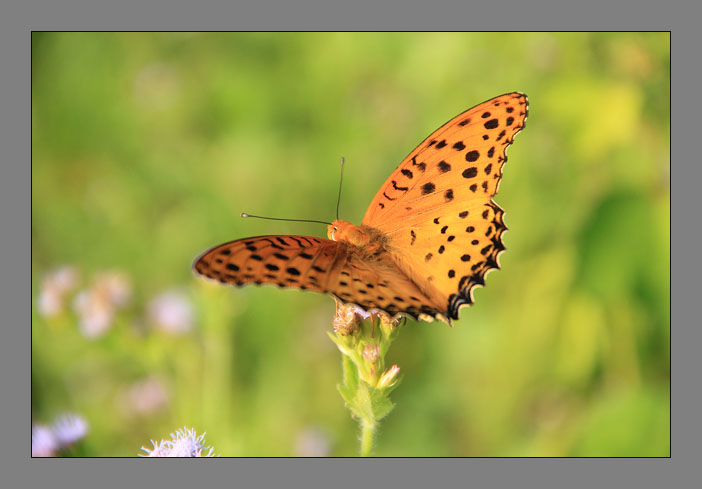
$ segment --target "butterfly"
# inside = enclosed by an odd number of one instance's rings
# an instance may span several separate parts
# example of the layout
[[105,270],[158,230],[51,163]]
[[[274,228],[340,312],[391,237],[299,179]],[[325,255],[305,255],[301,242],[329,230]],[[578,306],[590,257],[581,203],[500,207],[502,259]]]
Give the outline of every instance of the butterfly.
[[525,94],[513,92],[490,99],[458,115],[439,128],[415,148],[391,174],[370,203],[360,226],[338,219],[328,225],[328,239],[297,235],[270,235],[240,239],[217,246],[205,252],[193,263],[196,273],[226,284],[270,284],[330,294],[343,304],[355,304],[368,311],[429,321],[437,319],[447,322],[457,318],[461,306],[473,304],[473,288],[484,285],[487,272],[498,267],[498,257],[504,249],[502,235],[506,229],[503,219],[504,212],[492,199],[498,190],[507,148],[524,125],[528,115],[528,101]]

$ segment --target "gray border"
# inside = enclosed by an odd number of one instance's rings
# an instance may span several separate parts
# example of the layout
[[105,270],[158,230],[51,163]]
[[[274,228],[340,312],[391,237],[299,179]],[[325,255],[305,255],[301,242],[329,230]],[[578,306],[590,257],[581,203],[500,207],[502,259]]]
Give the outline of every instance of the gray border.
[[[4,7],[0,28],[0,48],[3,64],[1,91],[3,165],[0,170],[0,213],[3,225],[2,266],[3,273],[0,372],[5,393],[2,412],[3,433],[11,433],[2,444],[3,485],[10,487],[170,487],[222,484],[247,487],[385,486],[425,487],[438,485],[490,487],[607,487],[687,487],[678,481],[693,480],[694,466],[685,459],[697,460],[700,423],[692,416],[699,412],[699,388],[675,390],[674,411],[675,459],[504,460],[492,459],[392,459],[370,460],[231,459],[202,462],[97,459],[83,460],[51,460],[29,459],[29,341],[30,277],[26,268],[30,263],[30,82],[30,30],[55,29],[285,29],[420,29],[424,30],[517,29],[671,29],[677,73],[672,77],[677,94],[672,106],[676,109],[674,166],[670,182],[678,191],[674,206],[677,223],[696,223],[693,185],[700,181],[700,158],[692,146],[699,138],[699,101],[692,92],[699,79],[699,38],[683,28],[700,18],[700,8],[689,8],[670,2],[580,2],[567,9],[558,1],[520,2],[513,9],[503,2],[473,3],[435,1],[410,7],[399,0],[380,6],[377,2],[343,2],[337,11],[321,0],[294,2],[261,0],[252,6],[213,1],[207,8],[202,3],[162,0],[146,2],[122,1],[96,6],[94,1],[29,1]],[[678,260],[672,264],[678,279],[673,304],[676,332],[674,340],[676,387],[698,376],[699,366],[692,363],[700,343],[699,321],[683,320],[683,304],[698,299],[695,278],[699,276],[699,259],[683,249],[700,242],[692,232],[700,226],[679,224],[672,245]],[[689,324],[698,338],[689,337],[679,326]],[[686,176],[686,165],[698,171]],[[693,318],[690,306],[685,317]],[[679,213],[690,213],[686,221]]]

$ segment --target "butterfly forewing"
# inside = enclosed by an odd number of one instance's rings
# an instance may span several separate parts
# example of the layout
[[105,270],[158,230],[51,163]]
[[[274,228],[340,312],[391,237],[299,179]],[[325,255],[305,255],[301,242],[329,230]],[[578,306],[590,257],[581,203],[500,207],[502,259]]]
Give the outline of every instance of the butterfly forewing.
[[506,157],[505,151],[517,133],[523,128],[528,110],[526,95],[516,92],[497,97],[466,111],[452,119],[428,137],[405,158],[382,186],[369,206],[363,220],[363,224],[385,231],[390,230],[407,217],[442,207],[449,212],[456,206],[471,200],[489,200],[497,191]]
[[387,237],[394,259],[408,276],[428,295],[443,303],[443,309],[449,317],[456,319],[461,305],[472,303],[472,289],[483,284],[487,271],[498,267],[498,256],[504,249],[502,234],[506,228],[502,217],[504,212],[492,199],[498,189],[503,165],[507,161],[506,150],[515,136],[524,126],[528,111],[527,97],[516,92],[497,97],[460,114],[433,133],[406,157],[381,188],[367,210],[363,224],[379,230]]

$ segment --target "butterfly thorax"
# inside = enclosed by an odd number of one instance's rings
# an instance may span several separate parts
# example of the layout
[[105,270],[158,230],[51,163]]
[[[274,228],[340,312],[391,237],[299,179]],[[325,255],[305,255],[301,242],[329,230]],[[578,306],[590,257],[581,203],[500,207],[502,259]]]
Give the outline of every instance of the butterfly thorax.
[[382,250],[384,240],[381,232],[373,228],[366,226],[357,226],[349,222],[340,220],[335,220],[332,224],[328,226],[328,238],[334,241],[351,244],[362,249],[370,254],[374,254]]

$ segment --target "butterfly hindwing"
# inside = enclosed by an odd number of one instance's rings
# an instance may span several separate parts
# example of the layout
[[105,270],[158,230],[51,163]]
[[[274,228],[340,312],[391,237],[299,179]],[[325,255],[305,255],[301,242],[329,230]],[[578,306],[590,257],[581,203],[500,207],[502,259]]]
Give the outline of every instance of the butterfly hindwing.
[[[401,251],[403,257],[402,261],[407,269],[411,271],[413,282],[425,285],[428,294],[436,290],[438,296],[435,300],[440,302],[447,317],[457,319],[460,306],[473,303],[472,291],[475,287],[484,285],[485,276],[490,269],[499,268],[498,261],[499,254],[504,250],[502,235],[506,228],[502,217],[504,213],[498,205],[491,201],[477,204],[467,203],[461,210],[447,213],[440,209],[407,219],[405,227],[392,231],[388,235],[390,242]],[[403,252],[409,249],[411,253]]]

